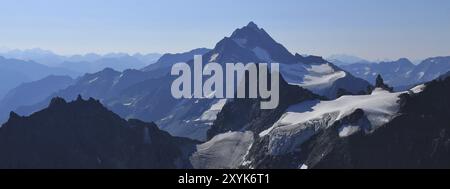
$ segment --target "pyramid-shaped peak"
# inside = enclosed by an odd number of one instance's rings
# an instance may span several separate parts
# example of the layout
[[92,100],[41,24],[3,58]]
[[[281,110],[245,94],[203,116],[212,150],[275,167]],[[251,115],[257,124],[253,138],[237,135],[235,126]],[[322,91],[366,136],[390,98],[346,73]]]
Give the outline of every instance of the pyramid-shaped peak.
[[260,28],[252,21],[245,26],[241,28],[236,29],[230,37],[231,38],[241,38],[241,39],[245,38],[249,38],[254,37],[252,38],[257,38],[260,40],[264,40],[264,38],[269,38],[269,40],[272,40],[268,33],[266,33],[264,29]]
[[250,21],[247,25],[246,27],[257,29],[259,29],[259,27],[252,21]]
[[[213,51],[221,55],[221,59],[229,61],[232,60],[238,60],[243,61],[247,60],[254,61],[271,61],[282,63],[292,63],[296,62],[295,58],[285,47],[274,40],[264,29],[260,28],[253,22],[249,22],[246,26],[237,29],[232,33],[230,37],[227,37],[218,43],[216,45]],[[244,54],[242,49],[246,50]],[[241,56],[237,56],[238,52]],[[223,49],[227,49],[226,51]]]

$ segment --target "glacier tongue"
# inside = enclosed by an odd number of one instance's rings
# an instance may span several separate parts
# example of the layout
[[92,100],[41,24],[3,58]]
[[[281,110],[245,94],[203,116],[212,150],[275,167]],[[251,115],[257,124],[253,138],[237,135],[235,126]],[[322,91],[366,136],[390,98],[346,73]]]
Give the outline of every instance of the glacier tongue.
[[[259,134],[260,137],[269,137],[269,153],[274,154],[280,154],[294,151],[295,148],[315,134],[318,130],[327,128],[332,125],[337,121],[351,114],[358,109],[362,109],[368,120],[372,130],[378,128],[391,120],[397,113],[399,109],[399,95],[405,92],[393,93],[378,88],[373,91],[371,95],[344,96],[332,101],[309,101],[291,106],[287,110],[283,115],[273,126]],[[340,133],[341,137],[345,137],[357,132],[357,124],[352,126],[342,127]]]

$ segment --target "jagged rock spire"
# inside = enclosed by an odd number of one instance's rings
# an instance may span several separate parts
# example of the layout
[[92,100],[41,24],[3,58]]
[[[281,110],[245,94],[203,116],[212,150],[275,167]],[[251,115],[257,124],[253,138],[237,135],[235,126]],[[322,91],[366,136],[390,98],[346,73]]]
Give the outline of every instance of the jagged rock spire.
[[22,117],[13,111],[11,111],[9,115],[9,120],[11,120],[9,121],[14,120],[19,118]]
[[393,88],[388,85],[384,83],[384,81],[380,74],[378,74],[376,78],[375,88],[381,88],[388,91],[393,92]]
[[80,93],[77,97],[76,101],[83,101],[83,99]]

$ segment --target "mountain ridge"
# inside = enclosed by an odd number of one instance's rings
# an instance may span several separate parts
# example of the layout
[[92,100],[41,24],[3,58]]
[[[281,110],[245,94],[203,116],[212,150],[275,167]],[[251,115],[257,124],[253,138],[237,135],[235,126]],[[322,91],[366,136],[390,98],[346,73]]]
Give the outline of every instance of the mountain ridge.
[[382,75],[386,83],[396,88],[402,89],[406,86],[410,86],[418,84],[427,82],[437,78],[441,75],[445,73],[450,70],[450,56],[440,56],[436,57],[431,57],[424,60],[416,65],[409,60],[405,58],[401,58],[395,61],[388,62],[372,63],[358,63],[340,66],[345,70],[346,70],[358,77],[362,78],[370,82],[370,83],[374,83],[376,75],[378,74]]
[[[190,137],[194,139],[203,140],[207,138],[206,133],[227,101],[215,99],[186,99],[176,100],[171,96],[170,87],[175,77],[169,75],[170,65],[177,63],[173,60],[169,62],[161,62],[151,66],[152,70],[139,70],[120,72],[115,72],[109,76],[102,77],[100,73],[88,74],[83,77],[74,85],[53,96],[61,96],[70,100],[75,98],[78,94],[99,99],[109,108],[124,118],[135,118],[145,121],[154,121],[161,128],[176,136]],[[308,56],[304,57],[297,54],[292,54],[285,48],[274,40],[264,29],[260,28],[255,24],[249,23],[248,25],[235,30],[230,37],[226,37],[219,41],[212,50],[204,49],[202,57],[203,63],[216,62],[220,64],[241,62],[246,63],[252,62],[257,63],[272,61],[279,61],[281,68],[281,76],[290,84],[306,88],[322,95],[336,99],[339,89],[343,88],[355,94],[365,91],[369,85],[366,81],[354,77],[318,56]],[[37,110],[38,106],[21,108],[18,112],[26,115]],[[186,62],[192,66],[192,57]],[[43,102],[39,107],[42,108],[48,102]],[[135,78],[125,82],[124,78]],[[168,54],[162,57],[173,56],[177,56]],[[120,82],[126,84],[119,87]],[[301,83],[308,82],[308,86]],[[192,56],[192,51],[187,53]]]
[[191,168],[188,157],[193,150],[197,142],[192,140],[174,137],[163,131],[160,131],[154,123],[147,123],[137,120],[125,120],[105,108],[99,101],[92,98],[84,100],[79,96],[75,101],[69,102],[57,97],[52,99],[48,107],[29,116],[23,117],[11,112],[9,120],[0,129],[0,152],[7,155],[0,156],[0,168],[77,168],[98,168],[102,169],[119,168]]

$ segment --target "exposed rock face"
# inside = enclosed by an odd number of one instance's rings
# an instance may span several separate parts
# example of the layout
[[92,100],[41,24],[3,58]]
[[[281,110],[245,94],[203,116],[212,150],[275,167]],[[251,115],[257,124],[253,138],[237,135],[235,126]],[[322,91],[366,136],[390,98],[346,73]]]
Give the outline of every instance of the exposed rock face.
[[[216,107],[217,99],[175,99],[171,94],[170,86],[177,77],[169,75],[172,65],[181,61],[193,65],[193,55],[202,55],[203,64],[214,62],[223,65],[227,63],[280,63],[280,71],[286,82],[313,91],[313,93],[333,99],[336,95],[338,89],[341,88],[356,94],[370,86],[368,82],[355,77],[318,56],[302,56],[298,54],[294,55],[274,39],[262,28],[252,22],[245,26],[235,30],[231,35],[220,40],[213,49],[197,49],[187,53],[167,55],[163,56],[158,62],[147,67],[142,70],[127,70],[120,72],[108,69],[92,74],[87,74],[79,79],[75,84],[53,95],[42,102],[28,106],[21,107],[14,110],[21,115],[27,115],[45,107],[52,97],[59,96],[71,101],[79,94],[97,99],[110,109],[124,118],[134,118],[149,122],[155,122],[162,129],[174,136],[180,136],[203,141],[208,138],[206,132],[211,126],[215,119],[202,119]],[[282,91],[285,95],[281,97],[282,108],[291,101],[297,101],[297,93],[308,92]],[[274,121],[277,116],[268,116],[267,121],[261,120],[262,128]],[[213,112],[221,111],[217,108]],[[214,118],[218,116],[208,116]]]
[[390,92],[393,92],[393,88],[384,83],[384,81],[382,77],[380,76],[382,75],[377,75],[375,84],[375,88],[380,88],[386,90]]
[[[442,81],[433,81],[427,84],[425,90],[420,93],[416,93],[404,94],[402,98],[400,115],[384,126],[372,134],[367,136],[357,135],[351,137],[336,144],[337,147],[318,164],[314,167],[319,168],[329,167],[364,168],[450,168],[450,135],[449,131],[450,115],[450,101],[448,97],[450,94],[450,79],[446,79]],[[339,161],[344,163],[336,163]]]
[[216,120],[210,130],[208,130],[208,139],[218,134],[230,131],[252,131],[255,133],[259,133],[264,130],[273,125],[290,105],[296,104],[306,100],[323,99],[323,97],[318,96],[307,90],[300,87],[287,84],[281,76],[280,79],[280,101],[277,108],[269,110],[261,110],[260,105],[261,99],[235,99],[226,104],[222,110],[218,115]]

